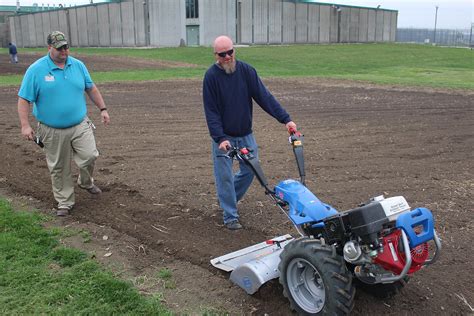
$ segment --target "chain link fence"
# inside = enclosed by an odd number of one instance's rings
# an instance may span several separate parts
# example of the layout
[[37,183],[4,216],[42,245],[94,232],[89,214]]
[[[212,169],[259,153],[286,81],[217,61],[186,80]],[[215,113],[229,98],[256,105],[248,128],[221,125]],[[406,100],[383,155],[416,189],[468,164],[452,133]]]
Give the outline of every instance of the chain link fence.
[[397,28],[396,42],[411,43],[417,43],[434,44],[442,46],[469,47],[474,48],[474,22],[469,28],[463,29],[436,29],[436,33],[434,29],[406,28]]

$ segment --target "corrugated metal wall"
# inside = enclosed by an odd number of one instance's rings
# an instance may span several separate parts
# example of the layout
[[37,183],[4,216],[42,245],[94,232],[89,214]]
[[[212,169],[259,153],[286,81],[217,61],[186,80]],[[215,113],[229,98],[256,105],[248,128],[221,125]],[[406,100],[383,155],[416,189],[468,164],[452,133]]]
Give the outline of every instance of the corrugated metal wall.
[[180,46],[181,40],[185,40],[186,36],[185,23],[185,0],[149,0],[150,34],[150,44],[153,46]]
[[20,47],[34,47],[45,46],[46,37],[52,30],[60,30],[67,34],[72,46],[81,47],[119,47],[152,46],[178,46],[186,42],[186,28],[187,24],[199,27],[199,45],[211,45],[215,37],[222,34],[230,36],[235,42],[245,44],[282,44],[305,43],[394,42],[396,37],[397,11],[348,6],[334,5],[323,3],[305,3],[289,0],[199,0],[199,17],[195,19],[186,19],[186,0],[131,0],[126,2],[99,4],[21,15],[10,18],[11,39]]
[[31,13],[17,16],[10,18],[10,28],[12,41],[20,47],[44,47],[46,43],[46,38],[49,33],[55,30],[60,30],[67,35],[71,45],[77,47],[125,47],[146,46],[144,27],[145,7],[142,0],[134,0],[130,2],[98,4],[57,10]]
[[225,34],[234,38],[236,33],[236,1],[209,0],[199,0],[199,11],[200,13],[198,21],[199,25],[199,29],[200,45],[211,45],[215,38],[220,35]]
[[374,42],[395,41],[397,22],[397,11],[326,4],[310,3],[301,3],[297,1],[285,0],[237,0],[238,11],[237,18],[237,28],[236,41],[243,44],[316,43],[339,42],[343,43],[356,42]]

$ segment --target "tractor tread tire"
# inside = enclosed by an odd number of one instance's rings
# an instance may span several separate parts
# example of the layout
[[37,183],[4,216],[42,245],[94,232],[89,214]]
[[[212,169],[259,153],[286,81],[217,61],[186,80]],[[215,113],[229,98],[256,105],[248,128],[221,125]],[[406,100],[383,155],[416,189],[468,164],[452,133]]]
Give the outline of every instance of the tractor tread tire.
[[[352,283],[352,275],[347,269],[342,257],[338,255],[334,247],[326,244],[320,240],[307,237],[303,237],[295,240],[285,246],[284,250],[280,255],[281,260],[279,264],[280,277],[279,280],[283,287],[283,294],[290,302],[291,309],[302,315],[346,315],[350,313],[354,306],[355,288]],[[301,258],[311,263],[317,269],[323,280],[325,289],[325,300],[324,307],[316,314],[307,312],[297,305],[288,288],[286,274],[288,265],[293,258]]]

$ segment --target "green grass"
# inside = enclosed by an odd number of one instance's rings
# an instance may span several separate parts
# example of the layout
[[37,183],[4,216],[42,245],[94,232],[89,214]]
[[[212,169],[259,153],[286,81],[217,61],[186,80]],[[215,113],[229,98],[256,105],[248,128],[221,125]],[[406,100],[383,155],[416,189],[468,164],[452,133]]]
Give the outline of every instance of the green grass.
[[94,261],[81,251],[61,246],[57,240],[58,230],[46,230],[40,225],[44,219],[40,215],[24,212],[15,212],[5,200],[0,199],[0,315],[45,314],[87,314],[104,315],[119,314],[142,315],[156,315],[171,314],[160,305],[159,297],[142,297],[130,283],[115,279],[111,273],[105,271]]
[[176,284],[174,280],[172,278],[172,271],[167,268],[163,268],[158,272],[158,276],[164,283],[164,287],[168,289],[172,289],[176,288]]
[[[470,89],[474,89],[474,52],[468,49],[450,48],[403,44],[348,44],[344,45],[306,45],[237,47],[237,58],[247,62],[254,66],[262,77],[316,77],[360,80],[375,83]],[[151,59],[192,63],[196,68],[182,68],[155,70],[118,71],[110,72],[93,72],[93,77],[96,82],[159,80],[181,78],[202,78],[205,71],[213,61],[212,49],[207,47],[185,47],[183,48],[134,49],[78,48],[72,49],[72,53],[126,56]],[[0,76],[0,85],[20,85],[21,76]],[[43,50],[33,49],[32,51],[45,51]]]

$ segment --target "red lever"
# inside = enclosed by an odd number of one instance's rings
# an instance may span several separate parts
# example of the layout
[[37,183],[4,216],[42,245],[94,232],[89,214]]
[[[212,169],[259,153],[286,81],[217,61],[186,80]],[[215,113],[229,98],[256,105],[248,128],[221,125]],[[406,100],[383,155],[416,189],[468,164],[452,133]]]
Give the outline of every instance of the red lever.
[[246,148],[242,148],[240,151],[241,153],[245,155],[249,153],[248,149]]

